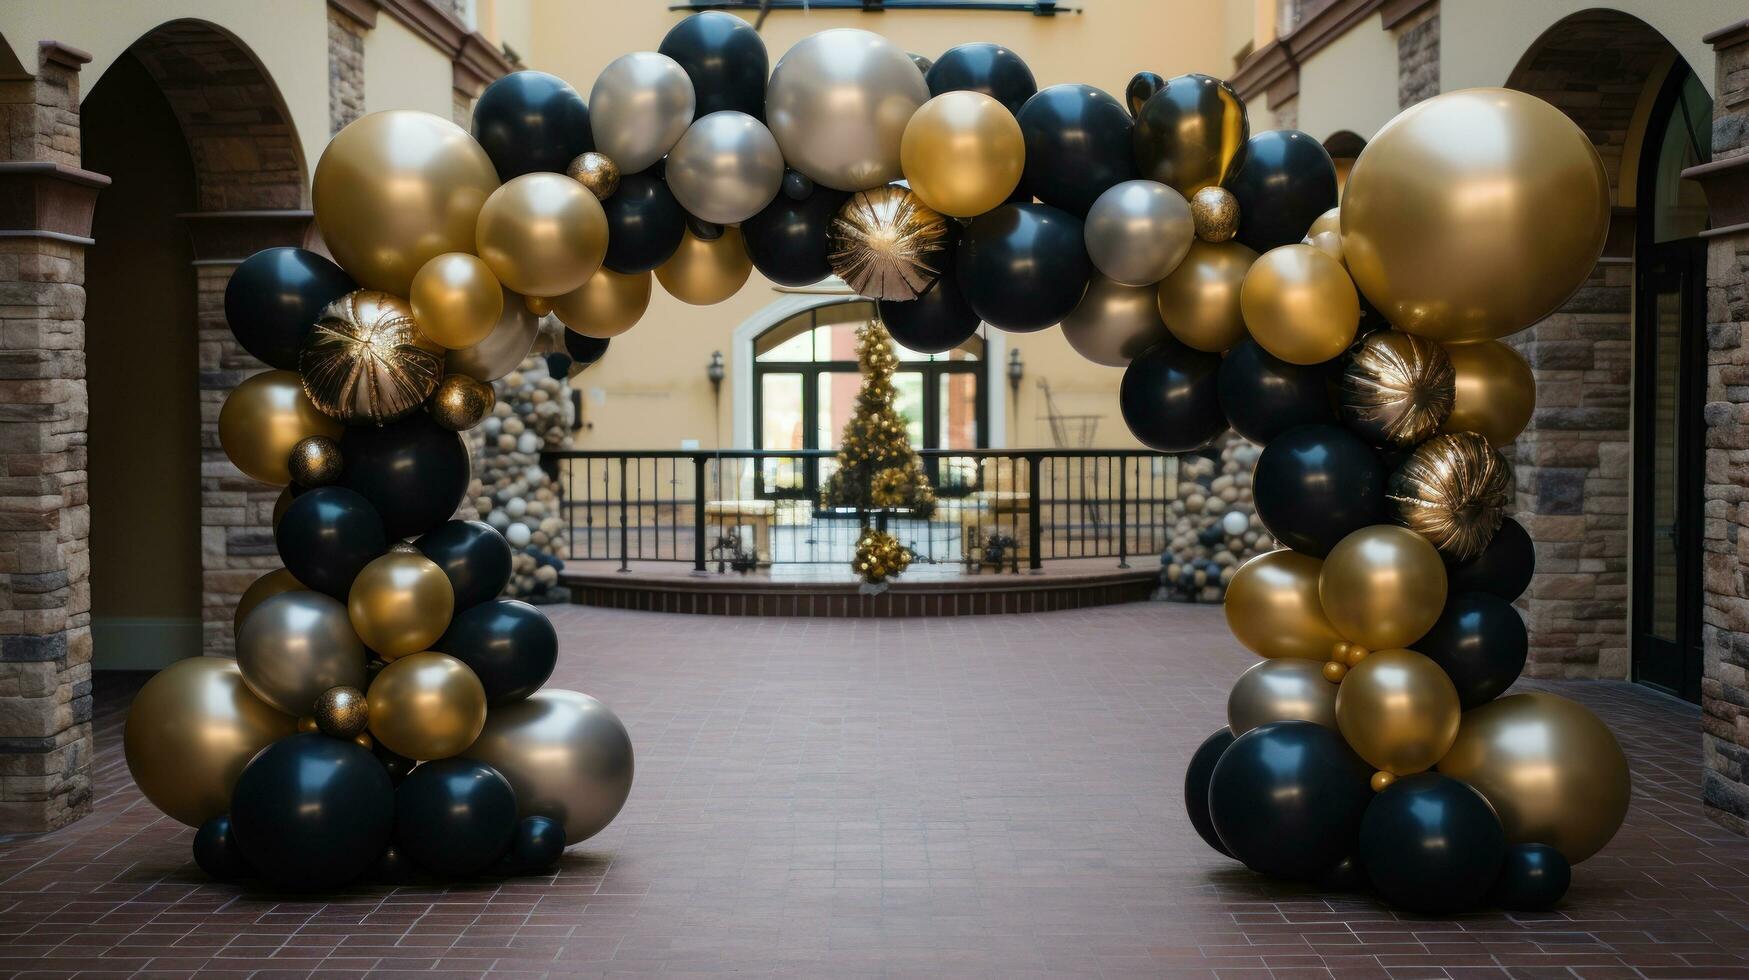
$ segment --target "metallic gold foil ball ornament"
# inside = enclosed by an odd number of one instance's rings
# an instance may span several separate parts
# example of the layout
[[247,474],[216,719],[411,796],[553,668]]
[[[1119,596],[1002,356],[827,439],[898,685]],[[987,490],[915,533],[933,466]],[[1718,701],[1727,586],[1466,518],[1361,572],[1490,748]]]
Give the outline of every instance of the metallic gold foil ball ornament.
[[432,418],[443,428],[458,432],[470,429],[477,425],[495,405],[495,392],[491,385],[463,374],[451,374],[444,377],[427,402],[427,409]]
[[879,584],[899,575],[907,568],[912,558],[911,552],[906,548],[891,534],[871,528],[865,528],[857,544],[853,567],[864,582],[872,584]]
[[1387,497],[1398,521],[1427,539],[1450,561],[1462,563],[1480,556],[1499,527],[1512,500],[1514,485],[1510,464],[1477,433],[1465,432],[1435,436],[1419,446],[1388,480]]
[[332,737],[352,739],[365,732],[368,722],[368,708],[365,693],[356,687],[337,686],[326,691],[316,700],[314,717],[318,730]]
[[847,200],[829,226],[827,255],[832,269],[855,291],[869,297],[892,301],[911,301],[937,279],[944,264],[947,229],[946,219],[905,187],[891,185],[857,193]]
[[1228,241],[1236,235],[1240,219],[1240,210],[1236,197],[1224,187],[1214,185],[1201,188],[1192,195],[1189,201],[1196,237],[1204,241],[1214,243]]
[[1376,445],[1412,446],[1434,435],[1453,410],[1456,375],[1443,347],[1434,341],[1393,330],[1381,330],[1362,340],[1344,371],[1339,389],[1341,415],[1347,426]]
[[338,441],[327,436],[317,435],[306,437],[295,444],[288,458],[288,466],[293,482],[304,488],[314,488],[328,485],[338,481],[343,469],[343,462]]
[[435,388],[443,373],[444,349],[423,335],[418,327],[409,304],[398,297],[378,291],[358,290],[331,302],[306,339],[298,362],[305,392],[316,407],[329,416],[347,422],[370,422],[380,425],[398,419],[417,409]]
[[598,200],[606,200],[617,191],[621,178],[621,173],[617,164],[602,152],[588,151],[571,161],[566,170],[567,175],[576,180],[593,193]]

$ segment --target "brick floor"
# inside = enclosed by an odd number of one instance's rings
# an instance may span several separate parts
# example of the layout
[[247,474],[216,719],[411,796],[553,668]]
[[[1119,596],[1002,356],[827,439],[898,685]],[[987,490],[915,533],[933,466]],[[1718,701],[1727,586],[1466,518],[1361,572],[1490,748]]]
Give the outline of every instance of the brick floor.
[[209,971],[263,977],[402,969],[442,975],[680,975],[729,972],[815,976],[1678,977],[1749,976],[1749,844],[1700,817],[1697,710],[1625,683],[1548,685],[1598,708],[1619,730],[1633,763],[1637,797],[1626,827],[1609,849],[1576,870],[1575,887],[1558,913],[1425,919],[1395,914],[1363,898],[1331,898],[1253,876],[1204,847],[1181,814],[1179,780],[1192,747],[1221,722],[1227,685],[1249,663],[1214,608],[1140,604],[1027,616],[879,621],[722,619],[563,607],[553,612],[567,641],[556,683],[599,695],[624,715],[638,748],[639,777],[628,807],[603,835],[571,850],[556,877],[435,889],[360,887],[336,896],[295,900],[203,880],[187,854],[191,832],[160,817],[132,789],[119,755],[120,696],[102,699],[97,813],[61,833],[0,845],[0,975],[51,976]]

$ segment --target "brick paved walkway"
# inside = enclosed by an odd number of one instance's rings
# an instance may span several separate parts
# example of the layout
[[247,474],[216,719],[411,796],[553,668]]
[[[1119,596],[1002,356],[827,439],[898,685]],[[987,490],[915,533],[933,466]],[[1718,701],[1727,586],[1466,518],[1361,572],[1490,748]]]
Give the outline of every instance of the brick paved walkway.
[[295,901],[203,880],[187,855],[191,832],[160,817],[134,793],[119,756],[116,697],[101,706],[99,802],[94,816],[59,834],[0,846],[0,975],[209,970],[262,977],[377,970],[633,976],[736,972],[842,978],[864,976],[1749,976],[1749,845],[1699,817],[1698,713],[1691,707],[1624,684],[1563,684],[1557,688],[1600,709],[1622,735],[1633,762],[1637,796],[1626,829],[1606,851],[1577,870],[1575,887],[1560,912],[1538,916],[1470,915],[1447,921],[1398,916],[1362,898],[1328,898],[1256,878],[1205,848],[1181,815],[1179,779],[1192,747],[1222,720],[1225,689],[1251,659],[1228,638],[1218,609],[1142,604],[1044,615],[895,621],[717,619],[565,608],[554,611],[567,645],[555,683],[599,695],[625,716],[638,748],[638,780],[628,807],[606,833],[572,850],[556,878],[433,889],[362,887],[338,896]]

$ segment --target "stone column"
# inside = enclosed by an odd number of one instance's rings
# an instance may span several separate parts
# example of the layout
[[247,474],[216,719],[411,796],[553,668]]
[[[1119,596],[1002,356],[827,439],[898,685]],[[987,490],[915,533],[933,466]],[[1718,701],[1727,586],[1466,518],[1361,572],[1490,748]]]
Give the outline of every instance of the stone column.
[[365,105],[364,34],[375,25],[376,8],[373,4],[358,2],[330,2],[328,9],[328,80],[331,136],[363,114]]

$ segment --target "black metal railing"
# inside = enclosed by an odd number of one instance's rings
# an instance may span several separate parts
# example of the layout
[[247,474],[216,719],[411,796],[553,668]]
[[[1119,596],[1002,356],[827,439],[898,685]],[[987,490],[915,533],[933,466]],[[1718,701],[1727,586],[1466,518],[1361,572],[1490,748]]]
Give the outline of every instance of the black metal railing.
[[849,563],[862,525],[884,527],[914,552],[917,561],[1016,572],[1055,559],[1112,558],[1123,568],[1132,554],[1157,555],[1168,541],[1173,504],[1180,499],[1177,459],[1145,450],[927,450],[919,452],[936,486],[938,500],[933,513],[876,512],[819,507],[818,489],[836,464],[833,451],[556,451],[543,454],[543,466],[559,479],[569,545],[560,556],[568,560],[617,562],[623,571],[634,561],[691,562],[696,571],[742,569],[763,565]]

